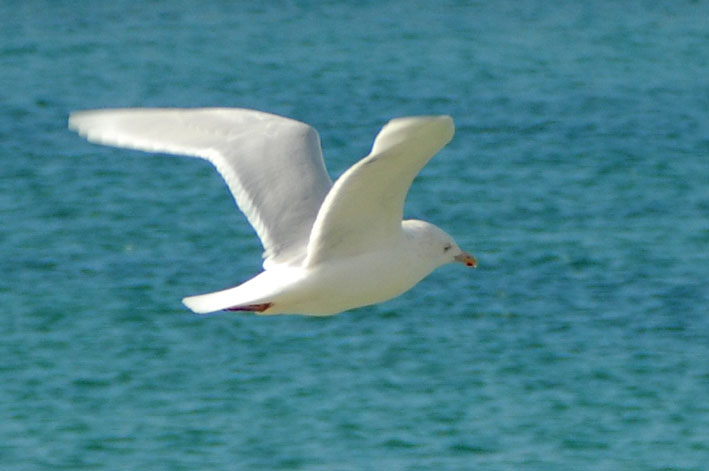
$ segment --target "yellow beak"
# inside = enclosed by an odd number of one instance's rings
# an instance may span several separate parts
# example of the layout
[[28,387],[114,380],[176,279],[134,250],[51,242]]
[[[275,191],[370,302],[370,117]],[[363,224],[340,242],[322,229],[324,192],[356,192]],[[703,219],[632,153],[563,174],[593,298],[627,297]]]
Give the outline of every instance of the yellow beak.
[[476,267],[477,265],[477,261],[475,257],[471,254],[464,252],[463,252],[457,256],[456,255],[455,260],[464,264],[469,267]]

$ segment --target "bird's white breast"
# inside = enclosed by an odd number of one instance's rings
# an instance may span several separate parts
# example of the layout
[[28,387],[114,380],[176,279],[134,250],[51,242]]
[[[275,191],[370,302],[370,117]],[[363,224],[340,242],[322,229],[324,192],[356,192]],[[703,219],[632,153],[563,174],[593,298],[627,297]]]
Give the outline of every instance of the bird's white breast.
[[288,290],[280,302],[275,303],[273,312],[304,313],[315,315],[328,315],[363,306],[382,302],[398,296],[411,288],[433,270],[428,264],[423,264],[415,252],[408,250],[408,244],[400,244],[395,246],[387,247],[383,250],[331,261],[308,268]]

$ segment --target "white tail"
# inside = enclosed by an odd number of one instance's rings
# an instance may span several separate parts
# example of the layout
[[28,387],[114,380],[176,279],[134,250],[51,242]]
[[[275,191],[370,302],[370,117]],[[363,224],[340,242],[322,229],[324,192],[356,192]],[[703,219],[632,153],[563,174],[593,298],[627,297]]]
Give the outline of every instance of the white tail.
[[239,304],[241,291],[240,289],[242,285],[235,287],[220,291],[205,294],[186,297],[182,300],[183,304],[196,313],[201,314],[205,314],[230,308]]

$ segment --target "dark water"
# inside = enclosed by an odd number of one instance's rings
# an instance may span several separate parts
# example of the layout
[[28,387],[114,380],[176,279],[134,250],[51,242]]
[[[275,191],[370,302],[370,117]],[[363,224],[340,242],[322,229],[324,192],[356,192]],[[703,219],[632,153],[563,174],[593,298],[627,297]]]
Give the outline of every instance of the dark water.
[[[81,2],[0,2],[0,310],[0,460],[2,470],[78,469],[457,470],[703,470],[709,461],[709,39],[707,2],[579,2],[560,7],[554,2],[361,2],[357,3],[277,2],[262,7],[250,2]],[[407,215],[434,221],[479,257],[480,268],[443,267],[400,299],[330,318],[222,316],[196,317],[179,304],[183,296],[233,285],[259,270],[260,245],[243,217],[235,210],[225,185],[206,162],[95,147],[65,129],[70,110],[120,106],[235,106],[257,108],[304,120],[320,130],[328,167],[336,176],[366,153],[378,128],[392,116],[450,113],[458,125],[455,139],[416,180],[407,204]]]

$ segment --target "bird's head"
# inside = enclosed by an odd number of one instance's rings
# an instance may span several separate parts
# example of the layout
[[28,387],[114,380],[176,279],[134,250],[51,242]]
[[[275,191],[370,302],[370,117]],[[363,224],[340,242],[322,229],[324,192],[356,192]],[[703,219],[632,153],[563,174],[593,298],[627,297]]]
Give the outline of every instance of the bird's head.
[[404,225],[405,232],[414,245],[421,256],[429,260],[435,265],[434,268],[448,263],[462,263],[469,267],[477,267],[477,259],[471,254],[462,250],[451,236],[441,229],[434,225],[421,220],[405,220]]

